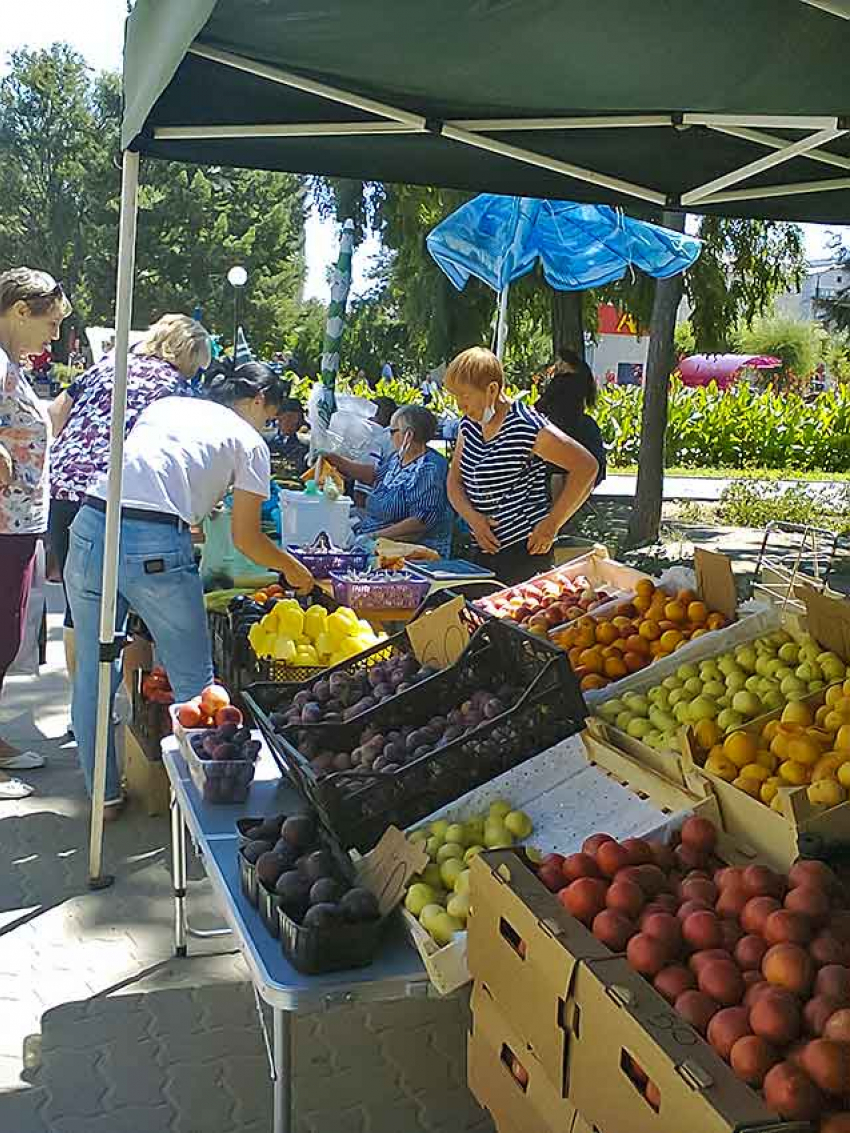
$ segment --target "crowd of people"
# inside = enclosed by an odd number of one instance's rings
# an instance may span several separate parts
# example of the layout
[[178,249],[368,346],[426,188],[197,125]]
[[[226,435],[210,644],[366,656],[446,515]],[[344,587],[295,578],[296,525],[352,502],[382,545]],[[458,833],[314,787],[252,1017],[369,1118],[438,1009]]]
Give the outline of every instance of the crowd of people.
[[[279,572],[294,591],[306,594],[315,586],[310,572],[262,531],[261,512],[271,493],[272,460],[282,460],[300,476],[310,464],[304,409],[276,368],[263,363],[213,364],[211,336],[197,321],[170,313],[153,325],[129,354],[117,613],[118,629],[132,609],[144,622],[178,699],[190,699],[213,679],[203,595],[191,534],[227,495],[230,502],[233,545],[262,568]],[[558,534],[605,473],[604,443],[591,415],[596,389],[590,369],[576,356],[561,357],[549,373],[536,408],[508,397],[502,365],[491,351],[473,346],[449,364],[444,381],[461,415],[450,461],[432,446],[438,422],[428,407],[375,397],[374,440],[365,459],[326,453],[323,458],[350,483],[358,508],[358,535],[424,545],[448,558],[457,529],[468,528],[473,558],[503,584],[514,584],[550,567]],[[92,366],[50,404],[37,397],[24,370],[25,360],[50,348],[72,307],[59,284],[43,272],[22,268],[0,274],[0,687],[21,646],[37,541],[47,537],[66,592],[65,647],[72,687],[72,727],[87,788],[92,790],[111,403],[115,370],[114,352]],[[38,752],[22,752],[0,739],[0,798],[23,797],[32,787],[3,772],[32,770],[45,762]],[[107,756],[106,819],[118,818],[124,804],[112,737]],[[114,662],[112,694],[118,686],[119,662]],[[272,418],[277,428],[269,438],[264,434]],[[185,398],[196,397],[187,413]]]

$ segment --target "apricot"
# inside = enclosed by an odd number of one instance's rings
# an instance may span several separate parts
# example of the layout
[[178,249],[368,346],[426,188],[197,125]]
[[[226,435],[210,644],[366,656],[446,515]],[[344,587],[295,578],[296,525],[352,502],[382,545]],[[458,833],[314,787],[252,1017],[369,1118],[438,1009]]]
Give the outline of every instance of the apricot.
[[674,1010],[700,1034],[705,1036],[709,1023],[719,1009],[719,1005],[703,993],[697,990],[686,990],[676,1000],[674,1004]]
[[798,945],[791,943],[779,943],[769,948],[762,962],[762,973],[771,985],[782,988],[800,997],[805,997],[811,988],[814,976],[814,965],[805,950]]
[[815,925],[823,924],[828,918],[830,913],[830,901],[827,893],[824,889],[807,886],[800,886],[789,891],[785,898],[784,905],[787,910],[801,915],[809,919]]
[[785,886],[782,878],[772,870],[766,867],[758,865],[749,865],[742,871],[742,884],[752,897],[767,896],[779,898],[783,895]]
[[645,898],[642,890],[634,881],[626,880],[615,880],[608,889],[606,895],[606,904],[608,908],[617,911],[633,920],[637,919],[643,909]]
[[735,947],[734,956],[736,962],[742,971],[755,970],[761,971],[761,965],[768,948],[767,943],[759,936],[751,934],[741,938]]
[[599,846],[595,856],[597,865],[602,874],[609,878],[613,878],[620,870],[628,867],[632,864],[629,851],[616,841],[608,841]]
[[759,1036],[749,1034],[737,1039],[730,1052],[730,1062],[733,1070],[738,1077],[755,1088],[760,1088],[767,1073],[779,1061],[779,1056],[773,1046]]
[[785,1120],[794,1121],[816,1121],[825,1106],[825,1098],[803,1069],[787,1061],[773,1066],[765,1076],[763,1087],[767,1108]]
[[706,911],[698,911],[692,913],[682,921],[682,932],[685,942],[697,951],[719,948],[722,942],[722,935],[720,929],[720,921],[714,912]]
[[676,965],[663,968],[656,976],[653,982],[655,988],[671,1005],[675,1003],[679,996],[688,990],[695,988],[696,982],[692,972],[682,965]]
[[799,1002],[791,993],[778,988],[772,988],[770,992],[760,995],[753,1004],[750,1010],[750,1025],[753,1032],[769,1042],[779,1046],[786,1046],[798,1038],[801,1031],[801,1012]]
[[664,941],[644,933],[638,933],[629,940],[626,951],[626,958],[631,967],[642,975],[653,978],[668,964],[672,956],[669,946]]
[[850,1008],[840,1008],[827,1021],[823,1029],[823,1037],[841,1043],[850,1044]]
[[698,972],[698,986],[701,991],[725,1007],[732,1007],[741,1003],[745,993],[745,985],[739,969],[731,960],[726,961],[720,960],[713,960],[703,965]]
[[713,912],[714,911],[710,905],[703,901],[697,900],[691,900],[683,903],[679,908],[677,912],[677,916],[680,921],[683,921],[694,912],[703,911]]
[[822,995],[817,995],[807,1001],[803,1009],[803,1016],[804,1028],[807,1034],[818,1037],[823,1034],[826,1024],[831,1016],[841,1008],[841,1004]]
[[693,847],[698,851],[705,854],[710,854],[715,849],[717,840],[717,833],[713,824],[707,819],[697,816],[691,816],[683,824],[681,830],[682,843]]
[[687,879],[680,885],[680,893],[682,901],[693,900],[701,900],[713,906],[718,899],[718,889],[710,879],[697,877]]
[[583,877],[594,878],[600,878],[600,871],[594,858],[588,854],[579,852],[567,856],[562,865],[562,873],[568,883]]
[[835,964],[830,964],[822,967],[817,974],[815,985],[815,995],[824,996],[836,1002],[838,1006],[850,1006],[850,971],[846,966]]
[[787,910],[777,910],[769,915],[764,923],[763,934],[769,944],[792,943],[802,945],[808,944],[812,938],[812,929],[809,920],[798,913],[794,913]]
[[782,908],[775,898],[767,896],[761,896],[750,899],[744,907],[740,916],[741,925],[746,933],[762,935],[768,916]]
[[624,951],[631,937],[635,934],[636,930],[634,923],[621,913],[611,909],[604,909],[596,915],[593,920],[591,930],[594,936],[604,944],[612,951],[618,953]]
[[739,885],[729,884],[721,892],[715,905],[716,912],[722,919],[739,920],[741,913],[750,899],[743,887]]
[[606,842],[615,841],[610,835],[603,833],[597,833],[586,838],[581,848],[582,852],[591,856],[595,856],[600,846]]
[[714,1014],[708,1026],[706,1036],[709,1042],[723,1059],[728,1060],[730,1056],[732,1048],[739,1039],[752,1034],[748,1019],[749,1013],[746,1008],[738,1006],[731,1006],[723,1009]]
[[788,882],[791,889],[803,886],[819,888],[831,893],[837,888],[838,884],[836,876],[831,868],[823,862],[816,860],[804,860],[796,862],[791,868],[788,875]]
[[715,961],[726,963],[732,962],[732,958],[727,950],[720,948],[715,948],[696,952],[691,956],[688,962],[690,968],[697,977],[704,966]]
[[828,931],[819,933],[809,947],[809,953],[814,963],[818,966],[823,966],[836,964],[844,965],[848,957],[848,947]]
[[593,920],[605,907],[607,887],[606,883],[600,879],[588,878],[580,878],[563,888],[558,895],[558,899],[569,912],[588,927],[592,924]]
[[[761,978],[761,973],[756,973],[760,978],[748,985],[744,998],[743,1005],[751,1009],[756,1002],[766,994],[774,990],[771,985]],[[745,982],[751,973],[747,972],[744,974]]]

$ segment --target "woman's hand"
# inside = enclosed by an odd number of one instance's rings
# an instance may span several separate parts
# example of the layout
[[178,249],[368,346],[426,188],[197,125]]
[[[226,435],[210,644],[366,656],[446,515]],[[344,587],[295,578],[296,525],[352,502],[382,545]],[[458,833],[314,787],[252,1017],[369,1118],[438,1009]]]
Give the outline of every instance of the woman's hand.
[[557,536],[559,528],[551,516],[545,516],[533,529],[527,538],[527,547],[530,554],[545,554],[550,550]]
[[282,572],[288,584],[298,593],[303,595],[310,594],[316,585],[313,575],[304,565],[294,558],[289,561]]
[[494,530],[496,523],[495,519],[476,512],[468,521],[476,541],[480,549],[487,554],[496,554],[500,549],[500,544]]
[[4,445],[0,444],[0,487],[5,486],[11,483],[13,478],[13,463],[10,453]]

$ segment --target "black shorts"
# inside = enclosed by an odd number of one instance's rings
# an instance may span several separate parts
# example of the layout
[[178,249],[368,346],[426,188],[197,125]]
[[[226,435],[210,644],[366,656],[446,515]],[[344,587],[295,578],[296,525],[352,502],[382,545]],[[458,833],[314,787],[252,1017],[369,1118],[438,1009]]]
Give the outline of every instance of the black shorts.
[[[51,498],[48,525],[48,545],[62,577],[64,590],[64,570],[69,548],[69,531],[80,506],[80,502],[61,499]],[[66,594],[64,627],[69,628],[74,627]]]

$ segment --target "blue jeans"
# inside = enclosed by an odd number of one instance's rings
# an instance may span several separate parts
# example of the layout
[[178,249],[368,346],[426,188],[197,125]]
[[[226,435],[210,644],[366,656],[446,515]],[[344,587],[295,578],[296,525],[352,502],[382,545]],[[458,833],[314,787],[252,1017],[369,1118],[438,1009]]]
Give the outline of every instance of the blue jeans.
[[[214,679],[202,586],[194,560],[190,532],[162,523],[126,518],[121,523],[116,629],[123,630],[130,607],[140,616],[150,630],[159,659],[168,674],[176,699],[182,702],[199,694]],[[105,514],[83,505],[71,527],[69,552],[64,577],[75,628],[77,662],[73,688],[72,719],[79,757],[90,796],[92,791],[95,750],[100,614],[104,546]],[[115,752],[114,727],[110,724],[105,800],[112,803],[120,799],[120,781]],[[110,699],[110,713],[120,677],[120,661],[113,665]]]

